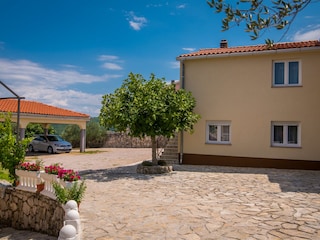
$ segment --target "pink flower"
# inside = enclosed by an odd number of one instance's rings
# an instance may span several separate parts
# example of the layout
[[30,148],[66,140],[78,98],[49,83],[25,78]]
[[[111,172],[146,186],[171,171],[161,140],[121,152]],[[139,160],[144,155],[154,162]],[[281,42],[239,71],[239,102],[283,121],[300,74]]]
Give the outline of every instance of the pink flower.
[[40,169],[40,165],[36,163],[24,162],[17,166],[17,169],[21,170],[32,171],[39,171]]
[[45,172],[49,174],[51,174],[58,175],[59,171],[63,169],[63,168],[58,165],[60,164],[52,164],[54,165],[46,166],[45,168]]
[[64,169],[60,169],[58,172],[58,178],[63,179],[65,181],[76,181],[80,180],[80,176],[79,173],[73,170],[69,169],[70,170]]

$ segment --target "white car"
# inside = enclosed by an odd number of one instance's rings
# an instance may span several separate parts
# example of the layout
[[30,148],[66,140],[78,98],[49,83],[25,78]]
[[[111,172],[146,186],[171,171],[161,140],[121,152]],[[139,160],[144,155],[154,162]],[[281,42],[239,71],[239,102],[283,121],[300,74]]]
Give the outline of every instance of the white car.
[[56,153],[65,152],[69,153],[72,149],[72,145],[59,136],[57,135],[47,135],[41,134],[43,135],[37,135],[30,143],[28,148],[29,152],[39,151],[48,152],[49,154]]

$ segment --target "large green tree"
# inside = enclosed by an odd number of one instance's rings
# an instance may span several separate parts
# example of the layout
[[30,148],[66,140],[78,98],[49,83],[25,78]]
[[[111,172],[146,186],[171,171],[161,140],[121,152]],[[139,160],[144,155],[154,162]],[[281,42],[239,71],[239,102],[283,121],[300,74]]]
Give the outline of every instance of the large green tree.
[[[271,1],[255,0],[242,0],[238,1],[216,0],[207,1],[207,2],[211,8],[215,9],[216,13],[220,13],[224,15],[222,22],[222,30],[224,31],[229,30],[233,25],[239,26],[242,22],[245,23],[245,31],[250,33],[251,40],[255,40],[260,36],[260,32],[269,28],[274,28],[279,30],[286,29],[283,35],[288,31],[291,24],[294,20],[299,12],[300,12],[313,1],[311,0],[275,0]],[[272,40],[267,39],[266,43],[272,44]],[[314,2],[318,2],[317,0],[313,0]]]
[[128,131],[129,135],[136,137],[141,137],[150,136],[152,141],[152,160],[153,164],[157,164],[156,153],[156,137],[161,136],[172,137],[177,131],[192,131],[194,125],[201,116],[193,112],[196,103],[194,98],[191,93],[182,89],[176,90],[174,84],[167,84],[164,79],[156,78],[154,74],[151,75],[149,80],[144,79],[142,75],[130,73],[127,79],[125,79],[121,87],[115,90],[114,94],[107,94],[103,96],[102,107],[100,113],[100,123],[108,128],[113,128],[120,132]]

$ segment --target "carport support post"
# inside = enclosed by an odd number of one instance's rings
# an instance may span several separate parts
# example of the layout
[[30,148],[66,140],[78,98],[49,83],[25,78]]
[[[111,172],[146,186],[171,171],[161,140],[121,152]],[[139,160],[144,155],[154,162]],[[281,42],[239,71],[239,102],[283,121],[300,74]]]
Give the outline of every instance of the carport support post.
[[23,128],[20,128],[20,133],[19,134],[20,136],[20,140],[23,140],[25,137],[25,130],[27,129]]
[[86,129],[81,129],[80,134],[80,152],[85,152],[86,142]]

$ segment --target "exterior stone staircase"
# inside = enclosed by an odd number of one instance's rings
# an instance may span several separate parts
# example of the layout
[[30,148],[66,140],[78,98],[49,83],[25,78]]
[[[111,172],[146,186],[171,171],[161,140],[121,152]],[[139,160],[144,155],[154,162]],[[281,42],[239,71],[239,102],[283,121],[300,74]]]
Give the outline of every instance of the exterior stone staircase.
[[163,160],[167,162],[170,165],[175,164],[179,164],[178,153],[178,134],[177,134],[172,138],[170,138],[163,150],[161,155],[160,156],[159,160]]

